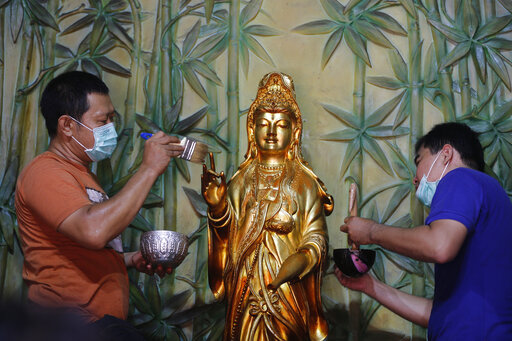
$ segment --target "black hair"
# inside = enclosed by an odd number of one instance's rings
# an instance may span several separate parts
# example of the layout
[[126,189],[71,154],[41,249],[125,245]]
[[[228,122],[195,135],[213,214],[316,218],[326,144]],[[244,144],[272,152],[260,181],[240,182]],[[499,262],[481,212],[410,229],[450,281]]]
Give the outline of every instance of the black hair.
[[478,134],[465,124],[454,122],[449,122],[436,125],[425,135],[416,142],[415,149],[417,155],[420,147],[428,148],[432,154],[437,154],[445,144],[451,145],[460,155],[463,163],[470,168],[483,171],[485,166],[483,150],[478,138]]
[[57,132],[58,119],[63,115],[68,115],[81,122],[82,115],[89,109],[87,96],[92,93],[96,93],[108,95],[109,90],[105,83],[95,75],[79,71],[70,71],[62,74],[50,81],[43,92],[40,103],[41,112],[45,120],[47,129],[50,137],[54,137]]

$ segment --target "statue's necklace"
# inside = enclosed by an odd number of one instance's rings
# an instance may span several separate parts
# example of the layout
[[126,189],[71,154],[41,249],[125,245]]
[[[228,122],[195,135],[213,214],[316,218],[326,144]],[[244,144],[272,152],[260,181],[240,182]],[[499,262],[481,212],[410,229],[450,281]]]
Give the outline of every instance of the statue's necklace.
[[266,189],[270,188],[277,189],[278,185],[276,181],[280,179],[283,173],[283,170],[285,166],[284,164],[272,166],[263,164],[259,164],[255,175],[260,186],[258,186],[259,188]]

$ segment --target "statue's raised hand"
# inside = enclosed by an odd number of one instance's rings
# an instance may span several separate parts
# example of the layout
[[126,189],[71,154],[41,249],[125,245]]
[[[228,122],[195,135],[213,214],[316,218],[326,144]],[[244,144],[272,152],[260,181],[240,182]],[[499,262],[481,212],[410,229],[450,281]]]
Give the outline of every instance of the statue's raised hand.
[[[215,168],[214,158],[212,153],[210,153],[210,164],[211,169],[208,169],[204,163],[203,166],[203,173],[201,177],[201,192],[206,202],[214,214],[223,212],[226,206],[227,188],[224,172],[216,173]],[[217,179],[221,179],[219,183]]]

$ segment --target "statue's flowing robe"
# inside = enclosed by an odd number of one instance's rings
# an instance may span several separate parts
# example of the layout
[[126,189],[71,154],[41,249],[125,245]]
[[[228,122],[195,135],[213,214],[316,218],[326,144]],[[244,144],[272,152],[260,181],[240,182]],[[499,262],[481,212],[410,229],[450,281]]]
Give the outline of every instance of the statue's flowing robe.
[[[224,340],[324,340],[327,335],[327,322],[323,316],[320,297],[321,271],[327,256],[327,232],[322,195],[319,186],[315,179],[297,164],[289,162],[287,173],[294,172],[288,179],[290,183],[289,190],[283,191],[283,185],[287,178],[281,181],[279,188],[255,195],[254,188],[256,174],[255,167],[250,166],[236,174],[228,185],[228,211],[220,218],[209,217],[209,281],[211,289],[216,299],[221,300],[225,298],[227,302],[226,324],[224,334]],[[275,292],[267,289],[267,285],[275,278],[282,264],[288,257],[297,252],[304,252],[308,260],[308,264],[297,280],[285,283]],[[293,220],[293,228],[280,231],[279,226],[271,228],[265,223],[281,209],[289,213]]]

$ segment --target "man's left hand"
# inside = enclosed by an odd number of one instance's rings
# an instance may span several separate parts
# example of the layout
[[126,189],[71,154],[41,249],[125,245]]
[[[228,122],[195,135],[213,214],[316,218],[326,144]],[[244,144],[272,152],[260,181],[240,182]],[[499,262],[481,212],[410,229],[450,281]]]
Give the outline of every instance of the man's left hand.
[[142,255],[140,251],[137,251],[132,253],[128,253],[125,259],[127,267],[131,266],[135,268],[140,272],[147,273],[145,274],[151,275],[156,274],[160,276],[161,278],[168,274],[172,273],[173,269],[170,267],[164,267],[160,264],[156,266],[154,266],[146,262]]

